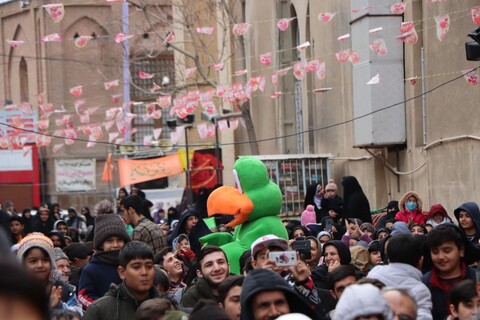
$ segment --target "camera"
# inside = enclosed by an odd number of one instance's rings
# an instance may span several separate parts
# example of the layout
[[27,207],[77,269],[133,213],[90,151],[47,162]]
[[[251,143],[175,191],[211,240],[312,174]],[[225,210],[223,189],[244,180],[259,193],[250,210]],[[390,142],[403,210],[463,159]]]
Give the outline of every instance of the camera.
[[293,243],[292,248],[292,250],[299,252],[301,260],[311,259],[311,241],[302,237],[298,237]]

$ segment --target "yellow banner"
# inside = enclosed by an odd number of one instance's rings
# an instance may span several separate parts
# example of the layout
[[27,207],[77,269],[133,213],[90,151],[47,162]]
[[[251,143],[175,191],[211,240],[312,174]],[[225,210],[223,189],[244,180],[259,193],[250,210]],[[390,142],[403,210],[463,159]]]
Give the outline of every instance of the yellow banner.
[[177,174],[183,171],[182,165],[178,154],[171,155],[159,158],[144,160],[131,160],[122,158],[118,159],[120,178],[120,185],[123,187],[128,185],[142,182],[161,178]]

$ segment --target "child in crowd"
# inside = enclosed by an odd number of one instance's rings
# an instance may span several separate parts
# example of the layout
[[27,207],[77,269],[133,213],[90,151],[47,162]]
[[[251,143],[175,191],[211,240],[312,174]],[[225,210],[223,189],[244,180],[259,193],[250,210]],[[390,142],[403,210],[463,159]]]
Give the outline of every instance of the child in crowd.
[[154,261],[153,250],[148,244],[138,241],[131,241],[122,248],[119,255],[119,260],[118,273],[123,281],[118,285],[112,285],[105,296],[91,304],[85,313],[84,320],[108,320],[112,319],[125,320],[135,319],[135,314],[140,305],[147,300],[159,297],[159,294],[153,285],[154,279]]
[[18,248],[17,255],[21,260],[24,266],[34,274],[36,278],[43,283],[50,298],[49,305],[50,309],[68,309],[82,315],[83,313],[80,305],[74,295],[71,300],[69,300],[65,303],[61,301],[62,295],[62,283],[56,279],[60,277],[56,270],[56,263],[53,242],[47,237],[40,233],[31,233],[21,241]]
[[186,234],[182,234],[173,240],[173,241],[172,245],[173,249],[176,253],[177,257],[178,257],[185,262],[188,267],[190,267],[195,260],[195,253],[191,250],[190,246],[190,242],[188,237]]
[[426,224],[430,224],[432,227],[436,227],[436,226],[441,224],[450,222],[451,224],[452,220],[449,217],[447,212],[444,207],[440,204],[435,204],[431,206],[429,213],[430,218],[426,221]]
[[103,296],[108,291],[111,284],[121,284],[121,279],[118,274],[117,270],[119,263],[118,257],[120,251],[126,243],[131,240],[127,233],[122,220],[118,215],[112,213],[99,215],[95,219],[95,231],[93,243],[95,252],[91,261],[84,267],[80,277],[79,290],[79,299],[85,309],[92,303]]
[[479,302],[479,298],[477,294],[475,281],[469,279],[456,284],[452,289],[450,293],[450,303],[449,307],[451,315],[446,320],[467,320],[474,319],[478,312]]

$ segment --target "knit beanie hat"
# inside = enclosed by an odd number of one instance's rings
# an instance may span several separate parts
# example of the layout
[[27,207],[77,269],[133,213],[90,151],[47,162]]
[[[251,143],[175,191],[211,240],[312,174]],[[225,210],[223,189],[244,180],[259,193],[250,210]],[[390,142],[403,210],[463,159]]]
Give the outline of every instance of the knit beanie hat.
[[116,236],[122,238],[126,243],[130,241],[130,238],[127,232],[124,224],[121,218],[116,214],[102,214],[95,217],[95,226],[93,243],[95,250],[101,250],[102,245],[109,237]]
[[307,205],[305,212],[304,210],[301,216],[301,225],[305,227],[306,225],[311,223],[315,224],[316,222],[316,216],[313,205]]
[[69,260],[68,256],[65,254],[61,248],[56,247],[55,249],[54,247],[54,253],[55,261],[61,260],[64,259]]
[[35,232],[30,234],[23,238],[19,245],[17,253],[17,257],[22,261],[27,251],[33,248],[37,248],[41,249],[48,254],[51,264],[51,270],[54,270],[56,266],[55,260],[54,247],[52,241],[47,237],[41,233]]

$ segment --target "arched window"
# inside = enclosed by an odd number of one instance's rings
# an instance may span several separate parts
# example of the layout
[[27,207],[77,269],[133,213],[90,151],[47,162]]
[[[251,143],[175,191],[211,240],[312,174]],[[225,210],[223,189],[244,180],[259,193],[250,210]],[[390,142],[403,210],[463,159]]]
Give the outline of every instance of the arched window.
[[28,69],[26,61],[24,57],[22,57],[19,64],[19,69],[20,97],[22,102],[29,101],[29,96],[28,75]]

